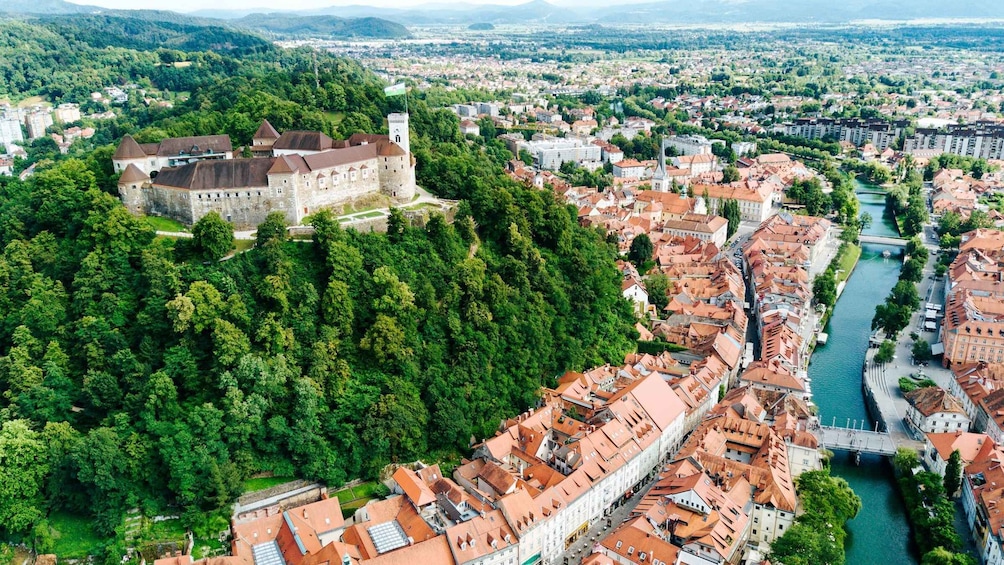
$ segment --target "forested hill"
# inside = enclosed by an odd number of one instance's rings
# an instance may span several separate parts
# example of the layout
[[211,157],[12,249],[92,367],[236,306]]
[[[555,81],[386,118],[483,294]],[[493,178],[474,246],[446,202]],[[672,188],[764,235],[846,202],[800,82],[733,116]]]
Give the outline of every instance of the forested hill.
[[[262,471],[338,484],[350,478],[373,476],[387,463],[448,457],[467,452],[469,439],[490,436],[500,421],[534,404],[538,390],[566,370],[621,360],[636,336],[629,304],[621,297],[614,249],[599,232],[578,227],[575,211],[550,193],[515,184],[500,171],[509,154],[500,143],[468,144],[460,135],[455,115],[409,100],[420,185],[462,202],[453,225],[436,216],[423,228],[406,228],[393,220],[388,235],[343,230],[330,215],[317,214],[314,242],[286,242],[281,224],[261,225],[256,248],[225,262],[205,262],[196,246],[157,237],[147,223],[130,215],[115,197],[109,145],[79,160],[60,157],[24,182],[0,176],[0,522],[0,540],[26,540],[42,553],[52,547],[49,517],[56,511],[87,517],[108,540],[103,563],[121,563],[123,512],[138,507],[146,515],[179,514],[186,525],[202,524],[240,494],[242,480]],[[166,79],[193,92],[189,101],[169,110],[133,106],[112,126],[147,142],[169,135],[231,134],[236,145],[246,143],[263,117],[280,129],[323,129],[335,135],[381,130],[383,116],[401,101],[382,97],[382,84],[354,63],[318,55],[320,88],[316,87],[311,51],[279,51],[253,60],[187,53],[187,59],[221,62],[200,67],[200,74],[140,77],[158,89]]]
[[375,17],[353,18],[342,18],[328,15],[304,16],[276,13],[252,14],[236,20],[228,20],[227,24],[236,27],[260,31],[284,38],[301,37],[314,37],[338,39],[369,38],[404,38],[411,37],[410,32],[401,24]]
[[241,56],[269,51],[272,47],[268,41],[257,36],[222,26],[203,25],[182,21],[168,21],[148,15],[144,17],[127,17],[115,15],[61,15],[43,17],[39,21],[54,32],[63,36],[69,41],[79,41],[96,48],[119,47],[140,50],[155,50],[159,48],[175,49],[185,51],[212,51]]

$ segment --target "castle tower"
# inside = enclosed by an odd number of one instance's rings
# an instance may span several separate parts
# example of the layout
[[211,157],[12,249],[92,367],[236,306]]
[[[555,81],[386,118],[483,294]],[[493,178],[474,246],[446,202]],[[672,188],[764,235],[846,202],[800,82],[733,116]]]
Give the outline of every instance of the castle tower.
[[122,174],[132,163],[143,172],[148,172],[146,160],[147,156],[144,151],[131,135],[126,134],[122,139],[112,158],[114,171]]
[[393,113],[388,115],[389,138],[393,142],[397,144],[410,156],[409,119],[408,113]]
[[381,180],[381,189],[397,201],[410,202],[414,197],[416,189],[415,172],[415,161],[410,151],[409,118],[408,113],[393,113],[388,115],[389,140],[401,150],[396,150],[392,147],[386,147],[379,153],[384,166],[380,170]]
[[281,136],[267,120],[263,120],[261,125],[253,136],[251,152],[255,156],[270,156],[272,152],[272,147],[275,142]]
[[131,163],[125,168],[118,181],[118,189],[120,197],[123,203],[129,211],[134,214],[142,214],[148,212],[147,192],[147,188],[151,180],[149,176],[135,164]]

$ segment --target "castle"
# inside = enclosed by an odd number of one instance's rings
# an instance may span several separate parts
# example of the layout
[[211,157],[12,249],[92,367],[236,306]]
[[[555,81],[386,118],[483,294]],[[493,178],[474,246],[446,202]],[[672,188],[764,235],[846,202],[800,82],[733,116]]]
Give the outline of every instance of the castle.
[[371,194],[383,194],[398,202],[410,202],[415,194],[415,162],[410,152],[408,115],[397,113],[388,115],[389,135],[355,134],[346,140],[337,141],[320,132],[289,131],[279,134],[266,120],[260,125],[250,147],[253,158],[234,158],[229,136],[221,135],[166,139],[159,143],[139,144],[129,134],[123,138],[113,157],[114,171],[121,174],[118,183],[119,195],[131,213],[160,215],[191,225],[213,210],[238,227],[254,227],[261,223],[270,212],[280,211],[291,225],[298,225],[309,214]]

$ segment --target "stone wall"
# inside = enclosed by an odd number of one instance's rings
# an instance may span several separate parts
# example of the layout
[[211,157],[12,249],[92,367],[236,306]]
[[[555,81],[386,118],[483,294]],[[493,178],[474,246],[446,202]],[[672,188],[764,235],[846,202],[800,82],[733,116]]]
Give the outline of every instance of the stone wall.
[[288,194],[277,195],[268,187],[253,187],[236,190],[191,191],[190,195],[193,220],[197,221],[211,211],[217,211],[223,219],[232,223],[238,228],[253,228],[262,223],[267,215],[274,211],[281,211],[289,215],[286,206],[289,200]]
[[[320,172],[321,178],[318,178],[318,172],[295,175],[296,193],[296,206],[293,224],[299,224],[302,218],[314,212],[348,202],[356,198],[380,191],[380,178],[377,169],[378,165],[375,158],[351,166],[356,170],[343,176],[338,174],[340,169],[346,169],[346,167],[340,167],[330,171],[325,170]],[[364,164],[367,169],[360,169]],[[355,174],[355,180],[351,177]]]

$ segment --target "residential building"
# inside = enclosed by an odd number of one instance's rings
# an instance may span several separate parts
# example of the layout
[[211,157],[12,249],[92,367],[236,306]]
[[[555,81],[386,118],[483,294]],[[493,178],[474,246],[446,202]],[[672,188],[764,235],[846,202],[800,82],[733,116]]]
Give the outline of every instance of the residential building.
[[940,387],[926,387],[911,391],[905,394],[908,405],[906,417],[906,422],[917,431],[924,433],[969,432],[970,420],[961,402]]
[[57,122],[64,124],[76,122],[80,121],[81,117],[79,105],[71,103],[62,103],[54,111],[54,117]]
[[937,150],[941,152],[991,160],[999,160],[1004,158],[1004,125],[993,122],[979,122],[974,124],[951,124],[941,128],[917,128],[914,135],[906,139],[904,145],[904,152],[909,153],[926,150]]
[[667,219],[663,224],[663,232],[680,238],[692,237],[713,243],[720,249],[724,247],[727,240],[728,222],[724,217],[705,214],[694,214],[688,213],[677,219]]
[[53,125],[52,116],[48,109],[36,109],[26,114],[25,119],[25,124],[28,135],[28,140],[34,140],[45,136],[47,128]]
[[762,223],[772,214],[774,198],[772,189],[765,185],[753,189],[737,186],[714,184],[698,184],[691,186],[690,192],[696,196],[707,194],[707,204],[711,214],[720,214],[719,207],[721,202],[730,199],[736,200],[739,205],[742,220]]
[[785,124],[782,128],[786,135],[797,136],[812,139],[818,139],[827,138],[836,141],[845,141],[859,147],[869,142],[880,150],[884,150],[901,135],[910,124],[908,120],[889,122],[881,120],[866,120],[850,118],[844,119],[822,118],[800,118],[793,123]]
[[999,565],[1004,562],[1004,504],[1004,453],[995,445],[993,449],[982,451],[974,462],[964,468],[961,498],[966,520],[979,549],[981,562],[988,565]]
[[944,476],[946,471],[948,461],[954,451],[959,451],[963,468],[981,458],[981,453],[996,448],[993,441],[987,434],[964,432],[952,432],[948,433],[925,433],[925,448],[922,456],[922,460],[926,467],[930,470]]
[[551,138],[547,139],[533,140],[520,144],[519,149],[526,149],[534,157],[534,164],[538,169],[555,170],[559,169],[561,164],[565,162],[574,162],[582,166],[593,168],[599,166],[601,159],[601,148],[595,145],[576,138],[567,139]]
[[616,178],[627,178],[642,179],[646,177],[646,166],[642,163],[634,159],[626,159],[613,163],[613,176]]
[[712,142],[700,135],[690,135],[674,136],[667,136],[665,143],[668,147],[672,147],[681,155],[687,156],[698,155],[712,155]]
[[21,124],[21,120],[15,115],[4,114],[0,116],[0,145],[7,146],[19,143],[24,140]]

